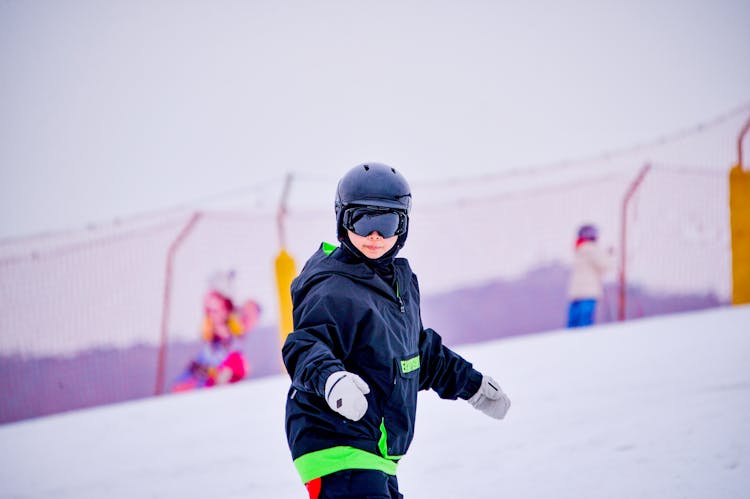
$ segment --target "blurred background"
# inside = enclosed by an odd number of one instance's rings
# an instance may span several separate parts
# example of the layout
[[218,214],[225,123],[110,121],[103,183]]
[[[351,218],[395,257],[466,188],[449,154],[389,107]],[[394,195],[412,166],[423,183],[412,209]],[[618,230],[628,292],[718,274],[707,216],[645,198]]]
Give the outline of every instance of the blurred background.
[[297,272],[322,241],[335,242],[333,203],[336,182],[348,168],[364,161],[380,161],[399,168],[411,183],[414,199],[409,240],[404,250],[421,282],[424,324],[438,330],[450,346],[564,327],[567,310],[566,290],[578,227],[586,222],[599,226],[601,245],[612,248],[618,265],[607,275],[597,323],[728,305],[732,300],[732,256],[729,209],[729,171],[737,162],[741,133],[750,116],[750,4],[740,1],[639,4],[608,2],[342,2],[116,2],[0,1],[0,316],[0,423],[165,393],[202,345],[203,300],[217,274],[228,276],[225,292],[238,305],[252,299],[260,305],[259,321],[237,339],[247,359],[247,380],[281,372],[278,292],[274,263],[282,249],[293,258]]

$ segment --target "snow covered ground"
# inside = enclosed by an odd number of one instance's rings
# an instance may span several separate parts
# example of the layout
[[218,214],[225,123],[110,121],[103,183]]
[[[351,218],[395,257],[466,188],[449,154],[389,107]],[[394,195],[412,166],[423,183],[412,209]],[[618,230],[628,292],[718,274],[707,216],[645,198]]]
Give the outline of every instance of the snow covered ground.
[[[514,402],[506,421],[491,420],[461,401],[444,401],[427,392],[421,396],[416,438],[399,471],[400,486],[407,499],[466,498],[750,498],[750,307],[736,307],[594,327],[586,331],[561,331],[456,348],[480,369],[496,378]],[[242,498],[306,498],[289,458],[282,426],[287,378],[278,376],[226,387],[75,412],[0,426],[0,498]]]

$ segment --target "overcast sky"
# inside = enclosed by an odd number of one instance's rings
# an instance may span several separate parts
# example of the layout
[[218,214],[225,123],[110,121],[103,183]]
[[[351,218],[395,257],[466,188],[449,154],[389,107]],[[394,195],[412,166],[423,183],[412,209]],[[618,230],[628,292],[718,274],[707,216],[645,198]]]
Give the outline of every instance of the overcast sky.
[[628,2],[488,1],[197,1],[0,0],[0,238],[71,228],[160,209],[260,183],[275,190],[286,171],[334,182],[350,165],[378,159],[399,167],[410,180],[474,175],[586,156],[644,141],[706,120],[750,101],[750,3],[745,0]]

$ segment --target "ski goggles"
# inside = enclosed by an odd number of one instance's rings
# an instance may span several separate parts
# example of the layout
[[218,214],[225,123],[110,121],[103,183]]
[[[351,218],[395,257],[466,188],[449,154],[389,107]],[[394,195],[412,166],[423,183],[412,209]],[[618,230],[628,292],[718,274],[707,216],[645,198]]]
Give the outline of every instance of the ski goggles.
[[406,233],[408,218],[405,212],[389,208],[385,208],[369,206],[347,208],[343,214],[343,227],[352,232],[360,236],[366,237],[373,232],[377,232],[384,238],[388,238]]

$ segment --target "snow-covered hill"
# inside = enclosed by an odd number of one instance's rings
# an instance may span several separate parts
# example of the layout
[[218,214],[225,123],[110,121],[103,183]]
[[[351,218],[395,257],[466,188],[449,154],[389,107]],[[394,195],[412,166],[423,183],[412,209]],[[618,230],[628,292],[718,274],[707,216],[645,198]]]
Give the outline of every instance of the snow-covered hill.
[[[585,331],[560,331],[456,348],[481,370],[495,377],[514,401],[506,421],[491,420],[461,401],[444,401],[429,393],[422,394],[415,441],[399,469],[400,486],[407,499],[463,498],[750,498],[750,307],[735,307],[596,327]],[[288,382],[282,375],[227,387],[81,411],[0,426],[0,498],[201,498],[302,498],[307,496],[295,473],[286,446],[283,427],[284,400]]]

